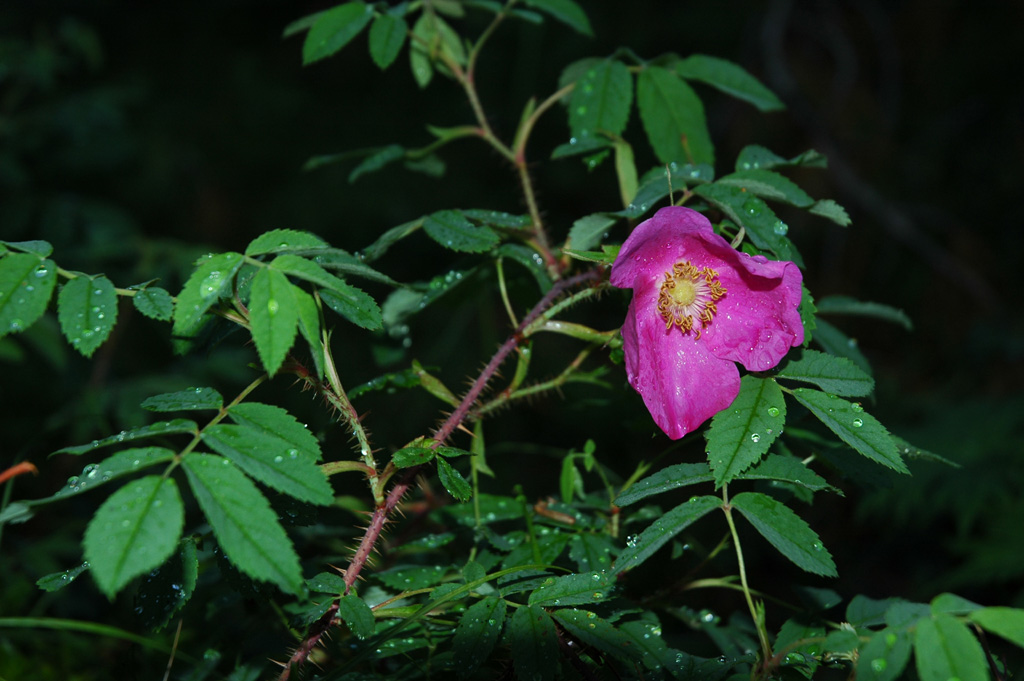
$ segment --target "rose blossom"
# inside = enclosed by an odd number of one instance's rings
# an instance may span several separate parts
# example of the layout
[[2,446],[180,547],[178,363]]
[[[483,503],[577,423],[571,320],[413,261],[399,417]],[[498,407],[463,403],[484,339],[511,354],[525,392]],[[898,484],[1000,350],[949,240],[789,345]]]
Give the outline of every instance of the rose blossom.
[[622,330],[627,378],[643,399],[655,422],[672,439],[680,438],[732,403],[741,387],[736,361],[752,372],[774,368],[791,348],[803,343],[804,331],[798,309],[802,293],[802,275],[795,263],[739,253],[714,231],[706,216],[686,207],[666,207],[636,227],[625,241],[612,267],[610,282],[616,287],[634,289]]

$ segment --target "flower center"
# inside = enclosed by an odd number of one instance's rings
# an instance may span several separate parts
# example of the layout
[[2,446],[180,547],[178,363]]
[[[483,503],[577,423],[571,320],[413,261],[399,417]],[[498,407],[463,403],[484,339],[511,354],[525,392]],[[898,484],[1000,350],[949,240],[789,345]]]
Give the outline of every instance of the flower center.
[[716,302],[728,292],[722,287],[717,278],[717,272],[709,267],[699,269],[686,260],[675,264],[671,271],[666,272],[664,281],[660,289],[657,307],[658,311],[666,323],[666,330],[677,324],[684,333],[690,331],[698,321],[695,338],[700,338],[702,328],[710,323],[717,311]]

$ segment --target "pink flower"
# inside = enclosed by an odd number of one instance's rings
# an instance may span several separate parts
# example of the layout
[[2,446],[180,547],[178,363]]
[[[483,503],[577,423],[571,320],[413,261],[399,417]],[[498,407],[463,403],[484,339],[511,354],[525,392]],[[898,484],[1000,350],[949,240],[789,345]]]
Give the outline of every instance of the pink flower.
[[802,344],[805,335],[797,308],[801,299],[802,273],[793,262],[771,261],[762,256],[750,256],[734,250],[725,239],[714,233],[710,222],[701,214],[685,207],[666,207],[635,228],[623,245],[613,265],[610,280],[615,287],[633,289],[634,293],[622,330],[627,378],[643,399],[655,422],[672,439],[680,438],[732,403],[739,391],[740,377],[735,361],[752,371],[765,371],[777,365],[790,348]]

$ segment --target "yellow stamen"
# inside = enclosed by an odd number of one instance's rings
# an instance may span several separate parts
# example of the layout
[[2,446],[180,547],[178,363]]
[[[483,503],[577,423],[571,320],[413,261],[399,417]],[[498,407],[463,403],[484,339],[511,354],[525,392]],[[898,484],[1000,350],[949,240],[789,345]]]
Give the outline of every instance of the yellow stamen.
[[702,329],[710,323],[717,312],[716,301],[723,297],[727,292],[717,279],[718,275],[716,271],[709,267],[699,269],[686,260],[675,264],[671,271],[665,272],[665,279],[661,286],[657,306],[658,311],[666,323],[666,330],[676,325],[685,333],[693,329],[696,323],[700,323],[696,330],[696,339],[700,338]]

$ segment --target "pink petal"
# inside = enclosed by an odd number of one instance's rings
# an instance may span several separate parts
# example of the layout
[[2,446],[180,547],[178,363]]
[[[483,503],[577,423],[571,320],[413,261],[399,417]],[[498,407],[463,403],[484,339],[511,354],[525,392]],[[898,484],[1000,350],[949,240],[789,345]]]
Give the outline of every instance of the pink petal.
[[[705,216],[691,209],[683,207],[667,207],[660,210],[652,217],[636,227],[623,244],[612,268],[610,283],[618,288],[634,288],[634,282],[640,279],[660,278],[680,259],[700,258],[704,249],[702,237],[711,237],[719,240],[728,247],[722,238],[714,234],[712,226]],[[704,266],[695,262],[696,266]]]
[[716,303],[718,311],[713,321],[704,331],[702,337],[711,353],[720,358],[739,362],[751,371],[764,371],[777,365],[791,348],[800,345],[805,337],[798,309],[802,294],[802,275],[798,267],[791,262],[769,261],[736,253],[736,257],[722,262],[718,269],[719,279],[728,293]]
[[698,341],[693,334],[682,334],[678,328],[667,329],[655,306],[659,285],[647,285],[636,288],[622,331],[627,375],[630,383],[639,393],[657,425],[672,439],[678,439],[697,428],[710,417],[729,406],[738,394],[740,384],[739,373],[733,361],[714,357],[701,337]]

